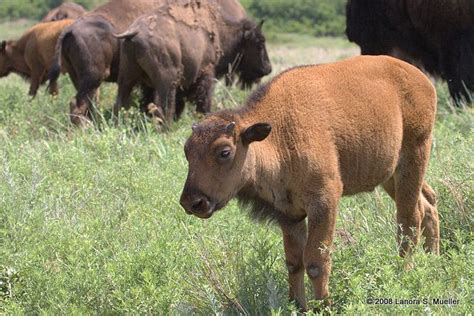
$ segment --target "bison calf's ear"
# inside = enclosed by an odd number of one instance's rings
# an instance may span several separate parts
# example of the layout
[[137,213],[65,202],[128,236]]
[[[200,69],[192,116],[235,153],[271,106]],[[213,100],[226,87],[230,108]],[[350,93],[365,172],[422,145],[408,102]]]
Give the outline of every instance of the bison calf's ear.
[[271,131],[271,125],[266,123],[257,123],[245,129],[241,135],[242,141],[243,143],[247,145],[253,142],[257,141],[261,141],[267,138]]

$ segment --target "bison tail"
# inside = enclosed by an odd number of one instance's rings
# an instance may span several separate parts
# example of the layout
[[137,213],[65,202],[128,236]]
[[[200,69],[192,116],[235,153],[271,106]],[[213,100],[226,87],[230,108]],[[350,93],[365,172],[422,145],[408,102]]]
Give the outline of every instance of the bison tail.
[[135,37],[138,33],[138,31],[134,30],[136,31],[125,31],[124,33],[118,34],[114,34],[114,38],[115,37],[119,39],[131,39]]
[[71,33],[71,31],[70,27],[66,27],[60,35],[56,43],[55,52],[52,65],[51,66],[48,73],[49,87],[52,83],[56,82],[59,77],[61,73],[61,68],[62,50],[63,42],[65,37]]

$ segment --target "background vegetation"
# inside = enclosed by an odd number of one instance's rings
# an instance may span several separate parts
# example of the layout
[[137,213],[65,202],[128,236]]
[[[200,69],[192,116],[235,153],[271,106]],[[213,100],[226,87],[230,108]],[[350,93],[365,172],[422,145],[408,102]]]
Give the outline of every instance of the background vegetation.
[[[278,227],[253,223],[234,202],[207,221],[187,216],[177,202],[188,170],[182,147],[192,124],[199,119],[191,110],[167,133],[159,132],[153,123],[134,110],[123,114],[123,125],[115,127],[106,120],[115,97],[116,85],[103,85],[95,127],[80,130],[70,125],[67,114],[69,101],[75,92],[68,78],[62,76],[60,96],[52,99],[43,89],[33,101],[27,95],[28,86],[18,75],[0,79],[0,314],[205,314],[287,314],[296,308],[287,302],[286,271],[281,237]],[[421,314],[432,315],[472,313],[472,300],[474,296],[473,229],[474,190],[473,185],[474,113],[472,109],[455,110],[451,107],[446,87],[437,83],[439,97],[438,114],[428,180],[438,194],[442,241],[440,256],[429,255],[417,248],[412,269],[405,269],[406,262],[398,256],[395,238],[394,204],[381,190],[342,200],[337,227],[352,239],[337,237],[333,256],[334,266],[330,285],[334,304],[328,311],[334,314]],[[358,54],[358,48],[340,38],[317,38],[307,35],[274,35],[269,40],[269,50],[275,73],[298,64],[327,62]],[[371,305],[366,303],[368,298],[407,299],[458,299],[458,305]],[[243,103],[248,93],[218,83],[213,103],[218,107],[232,107]],[[0,24],[0,33],[18,36],[27,25],[16,24]],[[307,282],[307,296],[311,297],[311,288]]]
[[[241,0],[242,3],[246,8],[249,13],[257,19],[265,19],[267,22],[267,27],[276,32],[292,32],[303,33],[321,36],[334,36],[343,34],[345,25],[345,6],[346,0],[294,0],[290,1],[286,0]],[[51,9],[63,2],[62,0],[2,0],[0,3],[0,19],[15,19],[19,18],[38,19],[42,17]],[[89,10],[102,3],[106,0],[75,0],[75,2],[80,4]]]

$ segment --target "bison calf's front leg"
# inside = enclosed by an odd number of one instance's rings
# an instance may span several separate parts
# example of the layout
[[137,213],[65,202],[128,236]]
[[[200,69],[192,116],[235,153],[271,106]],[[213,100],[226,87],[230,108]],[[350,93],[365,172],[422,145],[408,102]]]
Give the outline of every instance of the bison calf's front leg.
[[301,309],[306,310],[306,306],[304,286],[304,268],[303,257],[304,247],[306,243],[306,222],[304,220],[296,224],[290,223],[281,223],[281,229],[282,229],[286,263],[288,270],[289,294],[290,301],[294,301]]
[[304,263],[307,274],[310,279],[313,286],[315,299],[320,300],[327,298],[329,295],[328,283],[331,270],[331,250],[333,242],[335,228],[337,203],[340,197],[333,194],[328,194],[328,196],[322,196],[310,209],[308,213],[308,233],[307,240],[304,252]]

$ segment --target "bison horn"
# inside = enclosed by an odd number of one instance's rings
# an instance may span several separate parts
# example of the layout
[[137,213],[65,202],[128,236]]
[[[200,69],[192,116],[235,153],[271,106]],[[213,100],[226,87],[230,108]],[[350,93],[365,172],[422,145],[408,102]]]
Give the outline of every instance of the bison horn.
[[0,52],[4,52],[6,49],[6,45],[7,45],[6,41],[2,41],[0,45]]
[[192,126],[192,130],[193,132],[197,132],[198,126],[195,122]]
[[138,34],[138,31],[126,31],[126,32],[119,34],[114,34],[114,38],[115,37],[119,39],[130,39],[134,37]]
[[265,22],[265,19],[262,19],[258,25],[257,29],[258,27],[258,31],[259,29],[261,31]]

